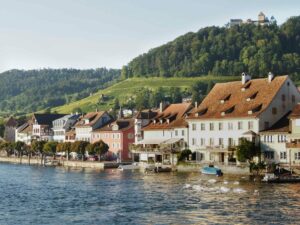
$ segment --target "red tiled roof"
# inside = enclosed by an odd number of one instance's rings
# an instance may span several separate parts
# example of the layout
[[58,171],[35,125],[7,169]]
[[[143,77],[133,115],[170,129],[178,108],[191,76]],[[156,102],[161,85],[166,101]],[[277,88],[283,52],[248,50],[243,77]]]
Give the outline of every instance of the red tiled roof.
[[[92,126],[107,112],[103,111],[99,111],[101,112],[92,112],[88,113],[81,118],[80,121],[77,122],[75,126],[76,127],[87,127]],[[86,120],[90,121],[87,123],[85,123],[85,119]]]
[[187,127],[187,124],[184,118],[186,114],[192,107],[191,103],[179,103],[177,104],[172,104],[167,107],[164,111],[160,113],[152,120],[150,124],[143,128],[143,130],[150,130],[167,129],[171,129],[177,127]]
[[118,130],[115,131],[122,131],[127,130],[133,127],[134,125],[134,120],[132,119],[119,119],[117,120],[112,122],[108,124],[107,125],[95,130],[94,132],[112,131],[113,131],[113,127],[114,125],[118,125]]
[[[277,93],[284,83],[288,78],[288,76],[279,76],[274,78],[270,83],[267,78],[254,79],[242,84],[241,81],[237,81],[224,83],[220,83],[216,84],[210,92],[201,103],[198,108],[194,109],[189,115],[188,119],[202,119],[223,118],[246,117],[256,117],[267,108]],[[247,113],[252,110],[251,114]]]
[[300,116],[300,104],[297,104],[293,109],[290,115],[289,114],[289,118],[299,118]]

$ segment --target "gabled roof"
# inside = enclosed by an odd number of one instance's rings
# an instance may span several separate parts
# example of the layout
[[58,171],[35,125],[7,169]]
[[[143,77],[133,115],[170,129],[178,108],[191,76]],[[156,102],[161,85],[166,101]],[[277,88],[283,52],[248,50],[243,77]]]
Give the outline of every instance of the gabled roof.
[[32,124],[29,122],[27,122],[23,124],[17,128],[18,133],[31,133],[32,131]]
[[[75,126],[76,127],[88,127],[92,126],[100,120],[103,115],[107,114],[107,112],[105,111],[101,111],[99,112],[92,112],[88,113],[81,118],[80,121],[77,122]],[[87,123],[84,121],[88,121]]]
[[[118,119],[100,128],[95,130],[94,132],[112,131],[124,131],[129,129],[133,127],[134,125],[134,120],[132,119]],[[117,125],[118,126],[118,130],[113,130],[113,127]]]
[[[199,106],[190,113],[188,119],[212,119],[233,118],[256,117],[266,109],[270,104],[282,86],[288,78],[288,76],[276,76],[270,83],[267,78],[254,79],[249,81],[244,84],[240,81],[229,82],[225,83],[217,83],[205,98]],[[221,99],[225,96],[231,96],[227,99]],[[199,113],[204,111],[205,109],[205,113]]]
[[35,113],[34,115],[33,113],[33,117],[39,125],[47,125],[52,126],[52,122],[57,119],[62,117],[66,115],[67,114],[39,114]]
[[289,116],[291,112],[289,112],[286,114],[280,119],[272,126],[268,129],[262,131],[259,133],[288,133],[290,131],[289,126]]
[[5,125],[5,126],[10,127],[14,127],[18,126],[18,123],[11,115],[8,120]]
[[142,129],[145,130],[153,130],[166,129],[170,129],[178,127],[178,128],[183,127],[187,127],[188,125],[185,120],[185,116],[188,111],[190,111],[192,107],[192,103],[180,103],[176,104],[172,104],[168,106],[162,111],[164,112],[159,112],[155,118],[153,118],[151,122],[147,126]]
[[138,119],[151,119],[155,117],[156,115],[157,117],[158,111],[149,109],[145,110],[143,110],[139,111],[135,118]]

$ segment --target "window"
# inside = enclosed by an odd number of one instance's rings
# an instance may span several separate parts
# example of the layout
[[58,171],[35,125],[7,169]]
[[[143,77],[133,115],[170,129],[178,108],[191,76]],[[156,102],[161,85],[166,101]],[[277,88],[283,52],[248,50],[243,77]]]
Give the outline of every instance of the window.
[[179,131],[175,130],[175,136],[178,136],[178,132]]
[[234,146],[233,138],[228,138],[228,145],[229,147]]
[[223,138],[219,138],[219,146],[223,146]]
[[204,131],[205,129],[205,123],[201,123],[201,130]]
[[202,147],[203,146],[205,145],[205,139],[203,138],[202,137],[200,141],[202,142],[200,142]]
[[210,131],[213,131],[214,129],[214,123],[210,123],[209,125],[210,127]]
[[192,130],[195,131],[196,129],[196,124],[192,124]]
[[219,125],[219,130],[223,130],[223,123],[220,122]]
[[287,153],[285,152],[280,152],[280,159],[287,159]]
[[228,130],[233,130],[233,124],[234,123],[230,122],[228,124]]
[[253,121],[248,121],[248,129],[251,130],[253,129]]
[[300,152],[296,152],[295,155],[295,160],[300,160]]
[[274,159],[274,152],[272,151],[265,151],[264,154],[265,158],[268,159]]
[[281,143],[286,142],[286,135],[278,135],[278,142]]
[[194,138],[192,138],[192,145],[196,145],[196,139]]
[[214,140],[215,139],[211,138],[209,140],[209,145],[212,146],[214,145]]
[[295,95],[292,95],[292,103],[295,103],[296,99],[295,101]]
[[184,130],[181,131],[183,137],[185,134]]
[[263,141],[267,143],[272,143],[273,141],[273,136],[271,135],[264,135],[264,137]]
[[243,122],[239,121],[238,124],[238,130],[242,130],[243,128]]
[[285,94],[282,94],[282,101],[285,101],[286,99],[286,98]]
[[274,107],[272,109],[272,114],[275,115],[277,114],[277,109],[278,108]]

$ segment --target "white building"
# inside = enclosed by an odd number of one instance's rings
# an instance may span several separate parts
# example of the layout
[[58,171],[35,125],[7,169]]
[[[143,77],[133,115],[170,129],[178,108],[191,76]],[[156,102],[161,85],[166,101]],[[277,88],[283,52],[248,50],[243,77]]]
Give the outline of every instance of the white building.
[[32,140],[32,124],[29,123],[31,122],[27,122],[17,128],[15,132],[15,140],[16,142],[19,141],[23,142],[28,145],[30,145]]
[[238,145],[240,138],[245,138],[254,141],[258,144],[259,140],[258,133],[271,127],[286,114],[293,109],[293,108],[300,99],[300,95],[298,90],[288,76],[282,76],[274,77],[271,73],[265,78],[255,79],[251,80],[251,77],[243,73],[242,77],[242,81],[238,81],[216,84],[200,105],[191,112],[187,119],[189,126],[189,148],[193,151],[197,151],[197,160],[209,162],[227,162],[234,158],[233,146]]
[[53,140],[59,142],[65,142],[65,136],[66,132],[70,131],[73,126],[75,125],[78,120],[80,116],[81,115],[75,114],[70,114],[72,115],[67,115],[57,119],[52,122],[53,126],[52,129],[54,134],[53,136]]
[[105,125],[109,122],[113,120],[112,119],[107,112],[103,111],[101,112],[91,112],[86,114],[81,120],[77,122],[75,126],[76,140],[82,141],[86,141],[90,142],[92,137],[92,131],[101,127]]

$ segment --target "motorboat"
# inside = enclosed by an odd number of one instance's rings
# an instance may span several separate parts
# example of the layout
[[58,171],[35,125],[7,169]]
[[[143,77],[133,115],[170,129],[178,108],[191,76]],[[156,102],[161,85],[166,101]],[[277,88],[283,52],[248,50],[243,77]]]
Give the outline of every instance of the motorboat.
[[140,169],[140,166],[136,163],[131,163],[133,164],[128,164],[124,165],[126,164],[122,165],[119,165],[118,169],[121,170],[133,170]]
[[213,166],[214,165],[208,165],[210,166],[206,166],[201,169],[201,173],[203,174],[212,175],[222,176],[223,174],[221,170],[221,169],[218,168]]
[[273,173],[266,173],[262,180],[263,182],[272,183],[296,183],[300,182],[300,176],[290,175],[281,175],[277,176]]

